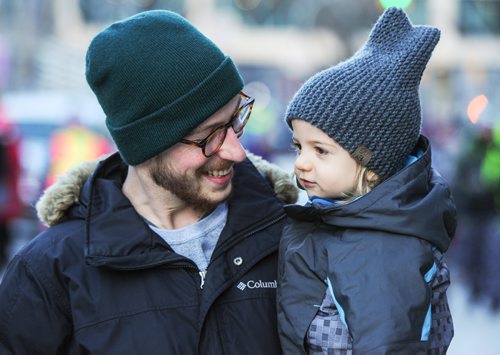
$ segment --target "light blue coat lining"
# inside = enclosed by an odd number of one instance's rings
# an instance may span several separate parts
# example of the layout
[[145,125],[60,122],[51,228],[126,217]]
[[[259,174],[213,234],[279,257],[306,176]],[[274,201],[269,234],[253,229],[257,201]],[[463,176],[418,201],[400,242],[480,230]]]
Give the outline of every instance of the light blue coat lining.
[[[339,313],[342,322],[347,329],[349,329],[345,317],[345,313],[342,307],[336,298],[334,293],[332,283],[328,277],[326,280],[329,292],[336,307]],[[421,338],[422,341],[428,341],[432,321],[431,314],[431,308],[432,306],[430,302],[424,321],[422,329]],[[424,280],[428,283],[434,278],[437,272],[437,265],[434,263],[432,267],[428,270],[424,276]]]
[[[431,317],[431,309],[432,305],[430,302],[428,309],[424,322],[422,330],[421,339],[423,341],[428,341],[431,325],[432,320]],[[432,282],[431,281],[435,276],[437,272],[437,266],[435,262],[429,271],[424,275],[424,280],[428,283]]]
[[333,302],[334,302],[337,309],[342,322],[346,328],[347,329],[349,329],[345,318],[345,313],[343,309],[339,303],[336,299],[333,290],[332,284],[329,278],[327,278],[326,281],[327,281],[328,289],[332,298]]

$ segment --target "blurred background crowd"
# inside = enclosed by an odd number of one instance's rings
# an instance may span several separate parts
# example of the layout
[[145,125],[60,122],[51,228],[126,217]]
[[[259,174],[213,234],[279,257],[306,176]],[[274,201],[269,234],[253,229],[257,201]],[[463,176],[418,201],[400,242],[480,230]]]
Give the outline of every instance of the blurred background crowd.
[[[500,0],[189,0],[0,0],[0,272],[14,251],[32,238],[42,228],[37,221],[34,205],[42,192],[64,171],[84,160],[93,159],[114,149],[104,126],[104,114],[84,80],[85,52],[92,37],[111,22],[144,10],[167,9],[178,12],[189,19],[235,60],[246,82],[245,92],[257,98],[254,110],[243,140],[248,149],[291,171],[294,157],[290,145],[290,133],[282,120],[286,105],[305,78],[352,55],[366,39],[371,27],[385,7],[395,5],[405,9],[414,24],[431,24],[442,29],[441,39],[424,74],[421,86],[423,133],[431,139],[434,165],[450,183],[457,203],[460,223],[448,257],[455,285],[450,288],[450,301],[456,320],[456,338],[450,349],[450,354],[468,354],[471,348],[478,354],[499,354],[500,311]],[[476,312],[483,312],[474,324]]]

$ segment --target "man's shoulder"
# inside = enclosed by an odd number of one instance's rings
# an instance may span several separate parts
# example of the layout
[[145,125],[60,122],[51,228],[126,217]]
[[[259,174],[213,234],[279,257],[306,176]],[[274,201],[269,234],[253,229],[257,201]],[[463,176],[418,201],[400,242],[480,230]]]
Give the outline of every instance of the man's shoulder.
[[79,220],[68,220],[52,226],[41,232],[19,250],[16,255],[34,267],[38,267],[44,264],[50,264],[53,262],[63,263],[68,260],[79,260],[83,258],[84,252],[83,253],[85,234],[85,229],[83,221]]

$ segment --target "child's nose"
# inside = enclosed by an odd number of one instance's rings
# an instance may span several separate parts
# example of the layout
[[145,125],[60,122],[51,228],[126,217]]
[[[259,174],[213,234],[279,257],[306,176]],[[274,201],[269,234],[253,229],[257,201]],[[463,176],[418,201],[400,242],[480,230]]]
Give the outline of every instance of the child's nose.
[[297,170],[306,171],[311,170],[312,166],[305,154],[302,153],[298,155],[295,162],[295,167]]

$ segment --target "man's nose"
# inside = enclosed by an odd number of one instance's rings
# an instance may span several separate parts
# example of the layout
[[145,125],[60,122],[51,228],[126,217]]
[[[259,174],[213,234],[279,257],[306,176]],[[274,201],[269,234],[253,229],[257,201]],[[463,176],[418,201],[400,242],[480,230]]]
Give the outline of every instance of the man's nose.
[[244,160],[246,156],[245,151],[238,137],[231,126],[227,131],[226,137],[218,153],[219,157],[223,159],[235,162],[240,162]]

